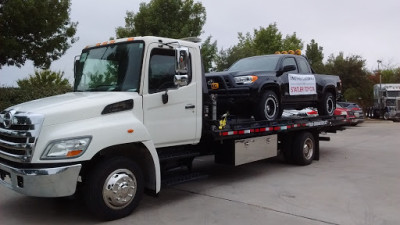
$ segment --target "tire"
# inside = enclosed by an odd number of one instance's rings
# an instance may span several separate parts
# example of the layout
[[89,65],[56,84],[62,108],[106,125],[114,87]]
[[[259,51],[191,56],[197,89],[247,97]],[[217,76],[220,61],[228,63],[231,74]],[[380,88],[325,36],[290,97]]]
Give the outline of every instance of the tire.
[[330,92],[326,92],[323,96],[322,100],[319,104],[318,110],[319,114],[319,115],[326,116],[332,116],[334,115],[334,111],[336,107],[336,101],[333,94]]
[[101,220],[112,220],[128,216],[138,205],[143,195],[144,185],[142,172],[139,166],[133,161],[125,157],[115,157],[102,160],[95,165],[91,170],[88,175],[84,185],[84,200],[90,211]]
[[260,101],[257,105],[255,115],[256,120],[265,120],[272,121],[280,118],[282,114],[283,110],[279,101],[277,94],[274,92],[269,90],[264,93],[261,97]]
[[389,120],[389,113],[387,112],[386,111],[383,115],[383,119],[385,120]]
[[309,132],[301,132],[296,136],[294,141],[292,151],[293,149],[293,157],[292,159],[295,164],[302,165],[308,165],[312,163],[315,154],[316,148],[314,136]]

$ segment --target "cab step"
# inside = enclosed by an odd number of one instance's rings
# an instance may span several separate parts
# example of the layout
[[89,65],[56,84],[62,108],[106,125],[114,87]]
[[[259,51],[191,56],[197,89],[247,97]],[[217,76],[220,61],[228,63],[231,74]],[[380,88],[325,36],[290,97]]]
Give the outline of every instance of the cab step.
[[159,158],[160,162],[170,161],[190,158],[193,158],[200,155],[200,153],[198,152],[187,150],[183,150],[179,151],[169,151],[159,152]]
[[164,178],[162,178],[162,187],[168,187],[183,183],[196,180],[208,178],[208,175],[203,173],[197,172],[189,172],[191,173],[186,172],[184,173],[176,173],[163,175]]

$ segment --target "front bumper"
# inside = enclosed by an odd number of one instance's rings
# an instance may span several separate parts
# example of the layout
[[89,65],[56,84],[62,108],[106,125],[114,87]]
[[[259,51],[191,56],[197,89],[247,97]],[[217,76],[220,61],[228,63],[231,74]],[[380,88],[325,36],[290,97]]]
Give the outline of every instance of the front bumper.
[[50,168],[39,168],[19,169],[0,163],[0,184],[24,195],[40,197],[60,197],[69,196],[75,193],[78,178],[82,165],[78,164],[60,167]]

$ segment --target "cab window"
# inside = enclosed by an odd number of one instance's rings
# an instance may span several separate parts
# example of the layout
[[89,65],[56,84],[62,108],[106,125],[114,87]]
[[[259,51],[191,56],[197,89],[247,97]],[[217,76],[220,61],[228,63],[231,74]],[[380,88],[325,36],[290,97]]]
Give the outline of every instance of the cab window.
[[[176,75],[175,66],[176,61],[175,54],[175,50],[167,49],[153,49],[151,53],[150,60],[148,81],[149,89],[149,93],[154,93],[166,90],[170,88],[176,88],[176,85],[174,83],[174,76]],[[189,74],[189,83],[191,79],[191,65],[189,61],[188,76]],[[190,62],[190,56],[189,59]]]
[[299,73],[302,74],[310,74],[312,73],[308,63],[306,59],[304,58],[297,58],[299,69]]
[[154,49],[151,54],[150,60],[149,73],[149,93],[153,93],[165,90],[169,88],[175,87],[174,83],[175,67],[175,51],[167,49]]
[[290,57],[291,58],[285,58],[282,64],[283,66],[284,67],[290,65],[294,65],[296,68],[297,69],[289,72],[296,73],[298,73],[297,65],[294,58]]

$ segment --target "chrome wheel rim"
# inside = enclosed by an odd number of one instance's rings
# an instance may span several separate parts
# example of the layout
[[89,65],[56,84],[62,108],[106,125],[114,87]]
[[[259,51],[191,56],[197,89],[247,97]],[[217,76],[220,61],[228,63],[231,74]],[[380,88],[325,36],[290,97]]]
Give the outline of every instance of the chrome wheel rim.
[[124,208],[130,204],[134,198],[137,190],[137,183],[136,178],[132,172],[126,169],[118,169],[111,173],[107,178],[104,184],[103,189],[103,198],[107,206],[114,209],[120,209]]
[[303,147],[303,151],[304,157],[306,160],[310,160],[312,158],[313,154],[313,142],[311,138],[307,138],[304,143]]

